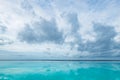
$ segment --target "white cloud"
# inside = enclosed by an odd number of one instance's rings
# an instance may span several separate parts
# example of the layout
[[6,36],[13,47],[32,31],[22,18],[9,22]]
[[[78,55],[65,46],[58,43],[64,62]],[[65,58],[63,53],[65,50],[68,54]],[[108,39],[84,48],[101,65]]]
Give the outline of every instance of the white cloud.
[[[102,37],[97,35],[100,34],[96,32],[94,28],[94,24],[97,23],[101,24],[105,26],[112,26],[116,33],[115,37],[112,37],[115,43],[116,46],[116,42],[120,42],[119,38],[120,26],[119,21],[120,23],[120,13],[119,15],[120,10],[119,1],[115,0],[110,0],[112,1],[107,0],[103,1],[99,0],[95,2],[90,0],[80,0],[76,1],[72,0],[68,1],[55,0],[55,1],[48,0],[47,2],[43,1],[35,0],[37,1],[31,0],[11,0],[13,1],[7,0],[1,0],[0,3],[0,26],[1,26],[5,26],[6,28],[4,34],[2,31],[3,27],[0,27],[0,37],[5,37],[10,40],[15,42],[8,45],[0,46],[0,50],[4,50],[22,52],[30,52],[51,53],[47,55],[56,56],[66,56],[70,57],[77,56],[89,56],[94,55],[87,51],[83,53],[79,50],[78,51],[79,46],[84,46],[79,44],[85,44],[84,47],[86,44],[88,49],[89,47],[87,43],[96,43],[99,38],[103,38]],[[25,29],[26,25],[32,26],[31,31],[31,36],[29,33],[29,36],[28,40],[33,38],[30,38],[33,34],[33,33],[37,31],[37,35],[33,35],[38,37],[32,39],[38,42],[42,39],[41,43],[33,44],[35,43],[29,44],[31,43],[24,43],[28,41],[24,41],[22,42],[18,39],[18,35],[21,31],[21,30]],[[41,27],[41,23],[39,29],[35,27],[34,23],[43,21],[41,19],[51,22],[52,18],[55,22],[55,25],[51,27],[43,29]],[[56,42],[55,35],[57,38],[61,38],[62,42],[60,45],[52,42]],[[9,41],[7,42],[2,40],[1,39],[0,44],[9,43]],[[45,36],[42,35],[42,38],[41,36],[41,32],[45,32]],[[57,29],[52,33],[51,31],[52,29]],[[24,35],[28,32],[27,30],[22,34]],[[103,45],[100,43],[101,45],[95,47],[100,47]],[[106,33],[110,39],[110,35]],[[27,36],[23,37],[27,39]],[[41,54],[37,54],[35,55],[39,55]],[[59,34],[57,33],[62,32]],[[104,30],[103,33],[105,33]],[[59,36],[62,35],[62,37]],[[50,38],[50,39],[47,38],[51,37]],[[33,30],[36,29],[38,30]]]

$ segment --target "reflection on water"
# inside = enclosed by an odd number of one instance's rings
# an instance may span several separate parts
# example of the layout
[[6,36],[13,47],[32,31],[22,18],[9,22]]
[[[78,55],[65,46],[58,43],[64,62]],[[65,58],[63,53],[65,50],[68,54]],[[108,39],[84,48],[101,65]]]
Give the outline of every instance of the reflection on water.
[[120,80],[120,62],[86,62],[68,61],[36,61],[10,61],[0,61],[0,80]]

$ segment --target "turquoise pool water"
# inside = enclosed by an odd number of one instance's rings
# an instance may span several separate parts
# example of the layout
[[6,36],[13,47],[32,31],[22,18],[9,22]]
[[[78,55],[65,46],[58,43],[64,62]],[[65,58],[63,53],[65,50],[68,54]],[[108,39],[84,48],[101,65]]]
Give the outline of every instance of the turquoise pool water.
[[80,62],[74,61],[7,61],[0,61],[0,80],[120,80],[120,62],[88,62],[84,61]]

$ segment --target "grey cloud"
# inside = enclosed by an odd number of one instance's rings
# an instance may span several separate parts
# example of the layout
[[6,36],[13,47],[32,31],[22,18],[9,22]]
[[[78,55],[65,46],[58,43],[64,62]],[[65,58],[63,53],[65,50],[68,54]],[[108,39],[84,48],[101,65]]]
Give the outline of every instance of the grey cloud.
[[6,31],[7,27],[2,25],[0,25],[0,33],[4,33]]
[[[107,0],[104,0],[104,2],[101,0],[91,0],[93,1],[89,0],[86,0],[86,1],[88,5],[90,10],[94,12],[95,11],[100,11],[106,9],[109,3]],[[93,6],[93,4],[94,4],[94,5]]]
[[78,17],[77,13],[69,13],[67,16],[68,23],[69,22],[72,26],[72,31],[70,32],[75,33],[77,32],[78,29],[79,31],[79,24]]
[[29,11],[33,11],[33,8],[31,4],[30,4],[28,0],[23,0],[21,3],[21,7],[26,10]]
[[[117,34],[114,29],[115,28],[111,26],[107,26],[99,24],[94,24],[94,28],[96,33],[97,33],[97,38],[96,45],[98,45],[102,48],[100,49],[105,50],[113,49],[113,45],[114,41],[113,39],[116,35]],[[101,45],[102,46],[100,46],[100,45]]]
[[91,54],[94,53],[95,55],[93,56],[113,56],[111,55],[115,52],[113,52],[116,48],[115,47],[117,46],[114,40],[113,39],[116,35],[116,33],[114,29],[114,27],[100,24],[94,24],[94,27],[93,25],[95,33],[97,34],[96,41],[94,42],[80,43],[79,46],[78,50],[80,51],[84,51],[82,52],[87,51],[91,53]]
[[66,36],[71,35],[75,37],[78,38],[79,37],[78,33],[79,35],[78,30],[80,29],[80,25],[78,20],[78,16],[77,13],[69,13],[63,17],[67,17],[66,18],[68,22],[71,26],[71,29],[70,34],[69,34]]
[[22,41],[24,41],[28,43],[37,43],[48,42],[61,43],[63,41],[63,37],[62,32],[59,31],[57,27],[57,25],[55,21],[55,20],[48,21],[43,19],[42,18],[40,22],[35,22],[30,26],[31,25],[26,25],[26,27],[18,34],[18,38]]
[[67,34],[66,37],[69,36],[71,36],[75,38],[75,41],[73,42],[68,43],[71,45],[71,49],[73,49],[76,44],[78,44],[81,39],[81,35],[77,32],[79,31],[81,26],[78,19],[78,14],[74,12],[70,12],[72,13],[69,13],[63,17],[67,17],[66,18],[68,22],[71,26],[71,29],[70,34]]
[[[51,6],[52,1],[50,0],[37,0],[34,2],[44,9],[50,8]],[[47,1],[47,2],[46,3],[46,1]]]
[[0,45],[8,45],[13,43],[13,41],[8,38],[4,37],[0,37]]
[[[78,31],[80,27],[78,19],[78,14],[75,12],[71,12],[69,13],[63,12],[61,15],[62,18],[65,19],[68,24],[69,25],[65,27],[68,27],[67,33],[65,32],[66,33],[62,35],[64,35],[64,39],[62,40],[64,40],[63,44],[66,44],[71,46],[70,50],[71,49],[72,50],[75,46],[75,44],[79,44],[76,42],[78,41],[80,37],[78,36],[80,36],[78,32]],[[63,33],[64,33],[64,32],[63,31]]]

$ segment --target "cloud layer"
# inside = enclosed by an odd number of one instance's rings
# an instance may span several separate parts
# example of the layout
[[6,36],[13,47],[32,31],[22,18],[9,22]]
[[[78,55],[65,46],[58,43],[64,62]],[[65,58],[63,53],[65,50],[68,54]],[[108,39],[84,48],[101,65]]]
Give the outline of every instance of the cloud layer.
[[[74,58],[85,57],[119,57],[120,55],[119,51],[120,47],[119,48],[120,40],[120,23],[119,25],[120,17],[120,4],[119,6],[120,1],[118,0],[110,0],[112,1],[104,0],[105,1],[99,0],[80,0],[76,1],[72,0],[66,1],[64,2],[60,0],[46,0],[48,1],[39,0],[33,1],[35,0],[13,0],[11,1],[7,0],[3,0],[1,1],[0,2],[0,50],[4,51],[8,51],[19,52],[23,55],[37,55],[41,57],[45,54],[46,56],[55,57],[70,57]],[[33,52],[30,54],[24,53],[26,52]]]

